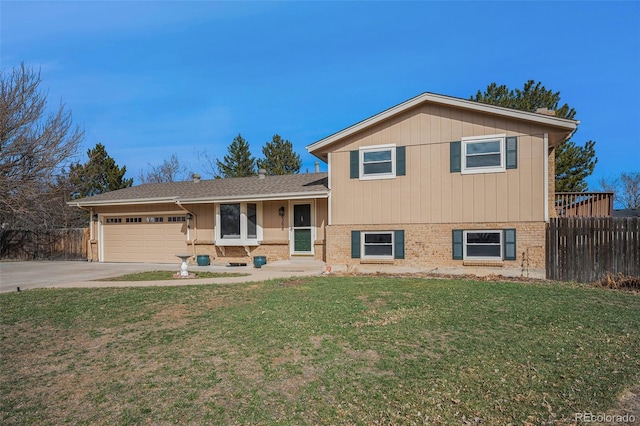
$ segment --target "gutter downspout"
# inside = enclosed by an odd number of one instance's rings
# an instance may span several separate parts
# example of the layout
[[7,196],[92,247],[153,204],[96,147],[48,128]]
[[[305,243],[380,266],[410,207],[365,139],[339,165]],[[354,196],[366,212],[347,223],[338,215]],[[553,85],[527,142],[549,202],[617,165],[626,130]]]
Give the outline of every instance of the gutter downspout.
[[86,211],[89,212],[89,225],[90,233],[89,248],[89,252],[91,256],[91,260],[92,262],[94,258],[93,249],[93,245],[92,243],[94,239],[94,226],[92,218],[93,218],[93,213],[94,215],[93,209],[89,209],[81,206],[80,205],[79,203],[76,203],[76,207]]
[[[190,224],[189,222],[189,226],[187,229],[187,237],[192,246],[192,258],[194,259],[196,258],[196,254],[195,243],[197,240],[197,226],[194,226],[195,234],[195,238],[191,240],[190,229]],[[187,209],[183,206],[179,200],[176,200],[175,203],[176,205],[186,212],[192,215],[194,223],[197,225],[197,216],[191,211]]]

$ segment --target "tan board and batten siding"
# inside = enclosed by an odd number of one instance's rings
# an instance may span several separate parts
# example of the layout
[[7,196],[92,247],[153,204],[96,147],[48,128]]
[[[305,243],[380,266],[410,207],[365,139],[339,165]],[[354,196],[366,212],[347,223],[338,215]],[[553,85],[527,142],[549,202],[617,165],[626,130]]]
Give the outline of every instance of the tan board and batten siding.
[[[549,128],[517,120],[479,112],[467,111],[443,105],[423,104],[348,137],[330,150],[332,225],[448,223],[521,222],[544,221],[545,176],[544,172],[548,154],[544,147],[544,134]],[[450,142],[459,141],[464,137],[490,135],[518,136],[518,168],[501,173],[468,174],[450,173]],[[406,175],[392,179],[363,181],[349,178],[349,152],[363,146],[393,144],[406,146]]]
[[[221,256],[214,248],[215,234],[215,203],[183,204],[184,210],[179,208],[174,204],[146,204],[111,206],[103,206],[96,209],[99,214],[99,228],[94,229],[101,239],[99,259],[104,262],[137,262],[174,263],[178,262],[175,255],[183,253],[188,254],[208,254],[214,257]],[[262,248],[250,248],[258,255],[269,254],[271,259],[289,257],[288,249],[291,206],[289,200],[257,201],[260,206],[263,236]],[[313,214],[315,227],[315,245],[324,244],[328,210],[326,199],[306,200],[314,206]],[[188,211],[194,215],[188,235],[186,222],[168,222],[168,218],[174,216],[185,216]],[[163,222],[147,222],[148,217],[163,217]],[[281,218],[278,213],[279,207],[285,207],[285,216]],[[126,218],[140,218],[140,222],[126,222]],[[278,254],[266,247],[275,244]],[[322,258],[323,254],[317,246],[316,257]],[[117,223],[109,223],[109,219],[122,219]],[[230,251],[242,253],[244,249],[230,249]]]

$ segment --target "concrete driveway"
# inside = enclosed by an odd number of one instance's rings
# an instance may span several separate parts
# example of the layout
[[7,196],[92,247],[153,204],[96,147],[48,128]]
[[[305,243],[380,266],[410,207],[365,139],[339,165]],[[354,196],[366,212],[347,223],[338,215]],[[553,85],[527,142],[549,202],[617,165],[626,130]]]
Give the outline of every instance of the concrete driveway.
[[177,260],[175,264],[127,263],[103,263],[80,261],[39,261],[17,262],[0,262],[0,293],[16,291],[19,286],[21,290],[49,287],[65,288],[74,287],[110,287],[186,285],[210,283],[214,282],[220,284],[246,282],[307,275],[318,275],[323,272],[325,267],[323,262],[307,262],[287,261],[275,262],[258,269],[250,265],[243,267],[228,267],[220,265],[202,266],[190,265],[189,271],[234,272],[246,273],[250,276],[207,279],[190,279],[159,281],[117,282],[103,282],[95,280],[119,276],[124,274],[157,270],[174,270],[178,273],[181,261]]

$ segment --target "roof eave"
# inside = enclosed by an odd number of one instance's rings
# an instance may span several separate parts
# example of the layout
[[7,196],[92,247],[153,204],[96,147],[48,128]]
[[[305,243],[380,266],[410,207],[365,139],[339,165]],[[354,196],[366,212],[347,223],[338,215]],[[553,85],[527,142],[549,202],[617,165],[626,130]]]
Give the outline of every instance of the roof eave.
[[148,198],[113,200],[103,200],[82,202],[76,201],[67,202],[67,205],[77,207],[121,206],[126,205],[155,204],[170,203],[174,203],[178,202],[182,203],[195,204],[229,202],[264,201],[272,200],[289,199],[328,198],[329,194],[328,190],[324,191],[299,192],[270,194],[218,197],[206,197],[192,198],[170,197]]
[[431,102],[471,110],[493,114],[497,114],[508,117],[537,123],[565,129],[570,132],[574,132],[580,122],[573,120],[567,119],[536,113],[516,110],[478,102],[426,92],[386,110],[305,147],[307,151],[316,156],[322,158],[314,152],[331,144],[343,138],[347,137],[364,129],[425,102]]

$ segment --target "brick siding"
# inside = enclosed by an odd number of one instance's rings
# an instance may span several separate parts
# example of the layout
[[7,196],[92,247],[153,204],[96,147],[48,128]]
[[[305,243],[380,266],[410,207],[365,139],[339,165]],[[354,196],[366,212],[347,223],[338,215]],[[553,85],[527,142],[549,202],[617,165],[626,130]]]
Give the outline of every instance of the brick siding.
[[[419,224],[362,226],[354,225],[332,225],[326,227],[326,261],[328,266],[350,269],[362,264],[372,264],[371,260],[351,259],[351,231],[383,231],[404,230],[405,240],[405,259],[396,259],[392,261],[380,262],[380,269],[384,271],[384,266],[390,263],[394,266],[407,267],[425,270],[443,267],[469,267],[469,273],[473,273],[473,268],[479,266],[497,266],[505,268],[545,269],[545,222],[501,222],[476,224],[465,223],[447,224]],[[516,229],[516,246],[517,260],[513,261],[481,262],[457,260],[452,260],[452,230],[456,229],[467,230],[479,229],[494,230],[510,229]]]

